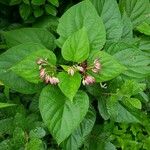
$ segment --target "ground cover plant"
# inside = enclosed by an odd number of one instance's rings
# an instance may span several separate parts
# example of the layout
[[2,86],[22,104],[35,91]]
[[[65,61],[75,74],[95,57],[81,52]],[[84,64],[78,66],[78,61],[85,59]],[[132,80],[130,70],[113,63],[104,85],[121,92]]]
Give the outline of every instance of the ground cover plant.
[[0,150],[104,150],[150,150],[150,43],[150,0],[75,0],[62,1],[54,0],[0,0],[0,104]]

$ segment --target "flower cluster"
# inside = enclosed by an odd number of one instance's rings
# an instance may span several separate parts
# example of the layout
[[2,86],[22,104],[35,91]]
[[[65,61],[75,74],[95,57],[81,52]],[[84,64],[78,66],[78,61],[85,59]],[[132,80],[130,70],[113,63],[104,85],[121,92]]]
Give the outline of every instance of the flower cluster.
[[99,59],[95,59],[92,66],[90,67],[88,67],[86,62],[84,62],[78,65],[74,65],[74,66],[68,68],[68,75],[69,73],[72,77],[76,71],[79,71],[83,76],[83,82],[82,80],[83,85],[87,85],[95,83],[95,78],[92,76],[87,74],[87,70],[92,70],[93,73],[99,73],[99,72],[101,69],[101,65]]
[[59,83],[59,79],[58,78],[54,76],[54,72],[52,71],[48,71],[48,67],[52,70],[54,69],[51,67],[50,66],[48,63],[47,59],[43,59],[41,58],[37,60],[37,64],[39,65],[40,74],[40,78],[48,84],[49,83],[55,85]]

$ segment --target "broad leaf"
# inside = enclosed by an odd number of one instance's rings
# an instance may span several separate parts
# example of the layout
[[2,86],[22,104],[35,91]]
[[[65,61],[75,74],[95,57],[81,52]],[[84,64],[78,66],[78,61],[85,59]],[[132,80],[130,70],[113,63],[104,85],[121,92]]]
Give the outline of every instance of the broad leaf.
[[141,0],[143,1],[139,0],[120,0],[120,4],[121,8],[123,11],[125,10],[127,14],[130,18],[133,24],[133,27],[135,27],[141,23],[147,18],[145,17],[148,17],[149,1],[150,0]]
[[122,32],[122,24],[121,15],[116,0],[89,0],[92,2],[96,9],[99,15],[100,16],[102,17],[106,30],[106,36],[107,40],[116,41],[117,41],[121,38]]
[[101,82],[109,80],[113,78],[114,78],[120,74],[125,71],[126,68],[122,65],[119,64],[112,56],[107,53],[103,51],[98,51],[91,53],[89,58],[88,61],[88,66],[94,65],[93,64],[93,63],[95,59],[99,59],[99,60],[101,64],[101,69],[99,73],[94,73],[91,71],[89,71],[89,75],[90,74],[94,77],[95,77],[97,82]]
[[79,91],[74,98],[73,101],[71,101],[66,97],[65,97],[59,89],[59,88],[52,86],[48,86],[44,88],[40,96],[39,106],[42,117],[50,132],[56,140],[58,144],[59,144],[67,138],[79,125],[84,118],[88,110],[89,104],[89,99],[86,93]]
[[28,56],[23,59],[11,68],[11,70],[17,74],[18,76],[22,77],[28,81],[36,84],[42,81],[40,78],[39,73],[39,65],[36,64],[38,63],[36,63],[39,58],[47,59],[49,63],[49,64],[54,65],[56,64],[56,59],[55,55],[50,51],[45,49],[41,49],[37,51],[35,51]]
[[147,76],[149,76],[150,72],[150,66],[149,68],[150,60],[146,53],[145,53],[141,51],[135,47],[132,46],[125,43],[114,43],[107,49],[107,53],[108,52],[114,56],[119,63],[125,66],[126,66],[127,70],[123,73],[125,75],[125,79],[126,78],[138,79],[139,80]]
[[98,50],[102,49],[103,45],[105,44],[106,38],[105,28],[101,18],[98,15],[94,7],[89,0],[85,0],[85,1],[78,3],[80,4],[75,5],[65,12],[63,16],[60,18],[58,27],[57,31],[60,36],[60,37],[57,42],[60,47],[62,47],[62,46],[69,36],[73,34],[75,32],[84,27],[86,28],[90,45],[90,49],[93,50]]
[[131,105],[138,109],[141,109],[142,107],[142,105],[139,99],[134,98],[130,98],[126,100],[130,101],[128,102],[132,104]]
[[10,68],[11,68],[22,60],[28,56],[32,53],[38,51],[36,50],[44,49],[46,48],[41,45],[32,43],[25,43],[27,44],[22,44],[12,48],[8,50],[0,56],[0,79],[4,84],[5,85],[9,87],[14,90],[21,92],[21,93],[30,94],[37,92],[41,87],[41,85],[37,85],[27,82],[29,81],[24,80],[13,72],[12,71]]
[[59,87],[66,97],[67,97],[72,101],[78,90],[80,86],[81,82],[81,75],[78,73],[76,73],[72,76],[65,72],[60,72],[58,75],[58,77],[60,81],[60,83],[58,85]]
[[76,62],[82,62],[88,58],[90,49],[89,50],[90,46],[89,48],[89,42],[87,32],[85,28],[83,28],[79,30],[71,35],[65,42],[62,48],[62,56],[63,56],[65,60]]
[[4,37],[6,41],[8,47],[12,47],[17,45],[29,42],[38,43],[42,45],[51,50],[53,50],[55,47],[54,41],[55,39],[53,35],[49,32],[46,30],[42,28],[20,28],[22,29],[18,29],[9,31],[2,32],[2,34]]
[[120,36],[124,39],[129,39],[133,38],[133,30],[132,32],[133,28],[132,23],[130,19],[127,15],[125,11],[124,10],[122,17],[123,27],[122,36]]
[[81,147],[83,143],[87,138],[93,127],[96,119],[96,115],[94,109],[92,108],[90,108],[84,119],[80,124],[78,128],[65,140],[62,144],[63,149],[68,150],[76,150]]

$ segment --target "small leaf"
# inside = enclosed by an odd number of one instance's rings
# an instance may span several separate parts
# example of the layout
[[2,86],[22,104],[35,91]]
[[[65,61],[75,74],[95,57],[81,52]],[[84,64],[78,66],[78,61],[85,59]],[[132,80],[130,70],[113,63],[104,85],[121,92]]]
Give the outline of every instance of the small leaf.
[[94,77],[95,77],[97,82],[101,82],[109,80],[116,77],[120,74],[126,70],[126,68],[122,65],[117,62],[112,56],[107,53],[103,51],[96,51],[92,53],[91,53],[89,58],[88,59],[88,66],[92,66],[93,64],[95,59],[99,59],[99,60],[101,64],[101,69],[99,73],[93,73],[93,72],[89,70],[89,74],[90,74]]
[[42,138],[46,135],[46,131],[41,127],[36,127],[36,128],[31,130],[29,134],[30,138],[40,138],[38,139]]
[[78,92],[74,98],[74,99],[75,100],[71,101],[66,97],[65,97],[59,89],[59,88],[52,86],[46,86],[42,91],[40,96],[39,105],[40,110],[43,120],[47,126],[50,132],[56,140],[58,144],[59,144],[71,135],[72,132],[77,128],[84,118],[88,110],[89,104],[89,99],[86,93],[81,91]]
[[59,1],[57,0],[48,0],[50,3],[57,7],[59,6]]
[[60,83],[58,85],[59,87],[66,97],[67,97],[72,101],[78,90],[80,86],[81,82],[81,77],[79,73],[76,73],[72,76],[65,72],[62,72],[58,74],[58,79],[59,77]]
[[134,98],[131,98],[127,99],[132,105],[133,106],[138,109],[141,109],[142,107],[142,105],[139,99]]
[[26,4],[21,4],[19,7],[20,16],[25,20],[27,20],[31,14],[32,12],[30,6]]
[[64,58],[65,59],[69,61],[78,62],[82,62],[88,58],[90,49],[89,48],[89,42],[86,30],[87,29],[83,28],[79,30],[70,36],[65,42],[62,48],[62,55]]
[[47,4],[46,3],[45,8],[46,12],[51,15],[56,16],[57,12],[57,10],[54,6]]
[[147,22],[143,22],[143,23],[136,27],[137,30],[142,33],[148,36],[150,36],[150,24],[146,23]]

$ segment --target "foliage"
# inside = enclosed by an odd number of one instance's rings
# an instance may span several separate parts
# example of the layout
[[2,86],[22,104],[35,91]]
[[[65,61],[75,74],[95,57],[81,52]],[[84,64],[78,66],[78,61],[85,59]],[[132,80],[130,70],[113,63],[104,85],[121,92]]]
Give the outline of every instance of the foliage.
[[54,149],[73,150],[115,150],[119,149],[126,150],[149,150],[150,144],[150,129],[149,125],[150,121],[150,50],[150,0],[78,0],[74,1],[42,0],[0,0],[0,41],[0,150],[50,150]]

